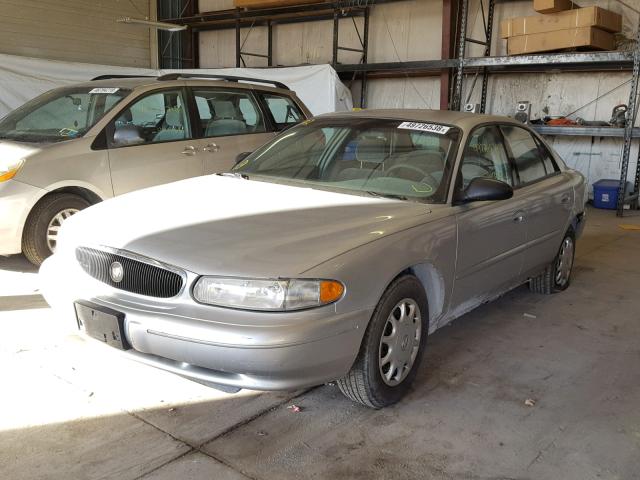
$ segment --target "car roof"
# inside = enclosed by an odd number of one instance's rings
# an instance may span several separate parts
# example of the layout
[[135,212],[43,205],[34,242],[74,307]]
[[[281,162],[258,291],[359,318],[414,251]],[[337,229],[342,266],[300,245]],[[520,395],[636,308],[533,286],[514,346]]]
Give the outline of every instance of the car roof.
[[346,117],[355,118],[386,119],[402,120],[427,123],[431,122],[456,126],[464,130],[468,130],[480,124],[496,122],[503,123],[512,123],[518,125],[523,125],[509,117],[443,110],[421,109],[368,109],[358,111],[331,113],[318,116],[317,118],[342,118]]
[[174,80],[158,80],[158,77],[151,76],[129,77],[119,77],[115,76],[111,78],[95,80],[68,85],[74,87],[113,87],[124,88],[132,90],[142,87],[155,86],[171,86],[189,84],[187,85],[206,86],[213,86],[237,88],[250,88],[254,90],[277,92],[280,94],[293,95],[293,91],[260,84],[233,81],[202,78],[198,78],[180,77]]

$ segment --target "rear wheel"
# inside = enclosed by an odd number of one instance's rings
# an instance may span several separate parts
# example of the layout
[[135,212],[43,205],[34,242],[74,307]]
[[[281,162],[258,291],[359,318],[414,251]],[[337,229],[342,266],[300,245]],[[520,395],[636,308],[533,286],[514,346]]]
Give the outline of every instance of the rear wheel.
[[375,310],[368,326],[357,358],[349,373],[337,382],[342,393],[352,400],[373,408],[381,408],[397,402],[405,395],[414,379],[425,348],[428,331],[428,308],[426,296],[419,280],[414,275],[406,275],[393,282],[382,297]]
[[540,275],[530,280],[529,283],[530,290],[536,293],[546,294],[550,294],[566,290],[570,284],[571,276],[575,253],[575,236],[572,230],[568,230],[564,237],[559,250],[555,258],[545,269]]
[[29,261],[36,265],[40,265],[44,260],[54,252],[57,245],[58,234],[63,222],[79,211],[90,206],[89,202],[77,195],[64,193],[58,193],[46,196],[38,202],[31,212],[25,224],[22,243],[22,250]]

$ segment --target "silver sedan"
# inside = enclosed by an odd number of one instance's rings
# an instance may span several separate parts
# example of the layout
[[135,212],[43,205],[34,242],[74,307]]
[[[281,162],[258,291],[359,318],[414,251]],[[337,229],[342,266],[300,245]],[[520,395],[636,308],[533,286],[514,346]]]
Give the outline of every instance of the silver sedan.
[[212,386],[266,390],[291,389],[336,380],[345,396],[374,408],[390,405],[406,394],[424,354],[428,335],[466,312],[526,282],[536,292],[547,294],[564,290],[569,286],[576,239],[584,226],[585,178],[567,166],[536,133],[509,118],[424,110],[390,110],[326,115],[293,127],[248,156],[242,154],[232,172],[186,180],[125,195],[91,207],[68,220],[61,231],[57,252],[42,267],[46,298],[74,327],[139,361]]

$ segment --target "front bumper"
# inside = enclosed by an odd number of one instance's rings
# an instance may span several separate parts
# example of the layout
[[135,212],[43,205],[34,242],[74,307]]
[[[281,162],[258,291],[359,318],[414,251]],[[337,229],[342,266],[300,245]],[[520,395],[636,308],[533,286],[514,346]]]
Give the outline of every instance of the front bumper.
[[27,217],[32,208],[45,192],[44,190],[15,180],[10,180],[0,183],[0,255],[9,255],[21,253],[22,234]]
[[[94,280],[69,261],[62,261],[56,253],[42,265],[41,274],[45,298],[55,308],[62,309],[68,326],[77,324],[72,303],[80,298],[125,314],[125,334],[133,349],[122,352],[130,358],[202,383],[257,390],[286,390],[316,385],[342,377],[348,372],[358,353],[364,332],[372,312],[368,309],[338,314],[334,305],[303,311],[281,313],[244,311],[200,305],[191,300],[188,289],[176,298],[167,300],[139,296],[111,288]],[[65,280],[63,285],[59,278],[62,274]]]

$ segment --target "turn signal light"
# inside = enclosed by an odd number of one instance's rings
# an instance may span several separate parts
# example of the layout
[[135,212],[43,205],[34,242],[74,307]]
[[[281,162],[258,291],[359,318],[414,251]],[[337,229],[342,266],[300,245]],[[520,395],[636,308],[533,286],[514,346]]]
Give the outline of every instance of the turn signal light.
[[334,281],[329,281],[323,280],[320,284],[320,302],[324,304],[325,303],[330,303],[340,299],[344,292],[344,286],[340,282]]

